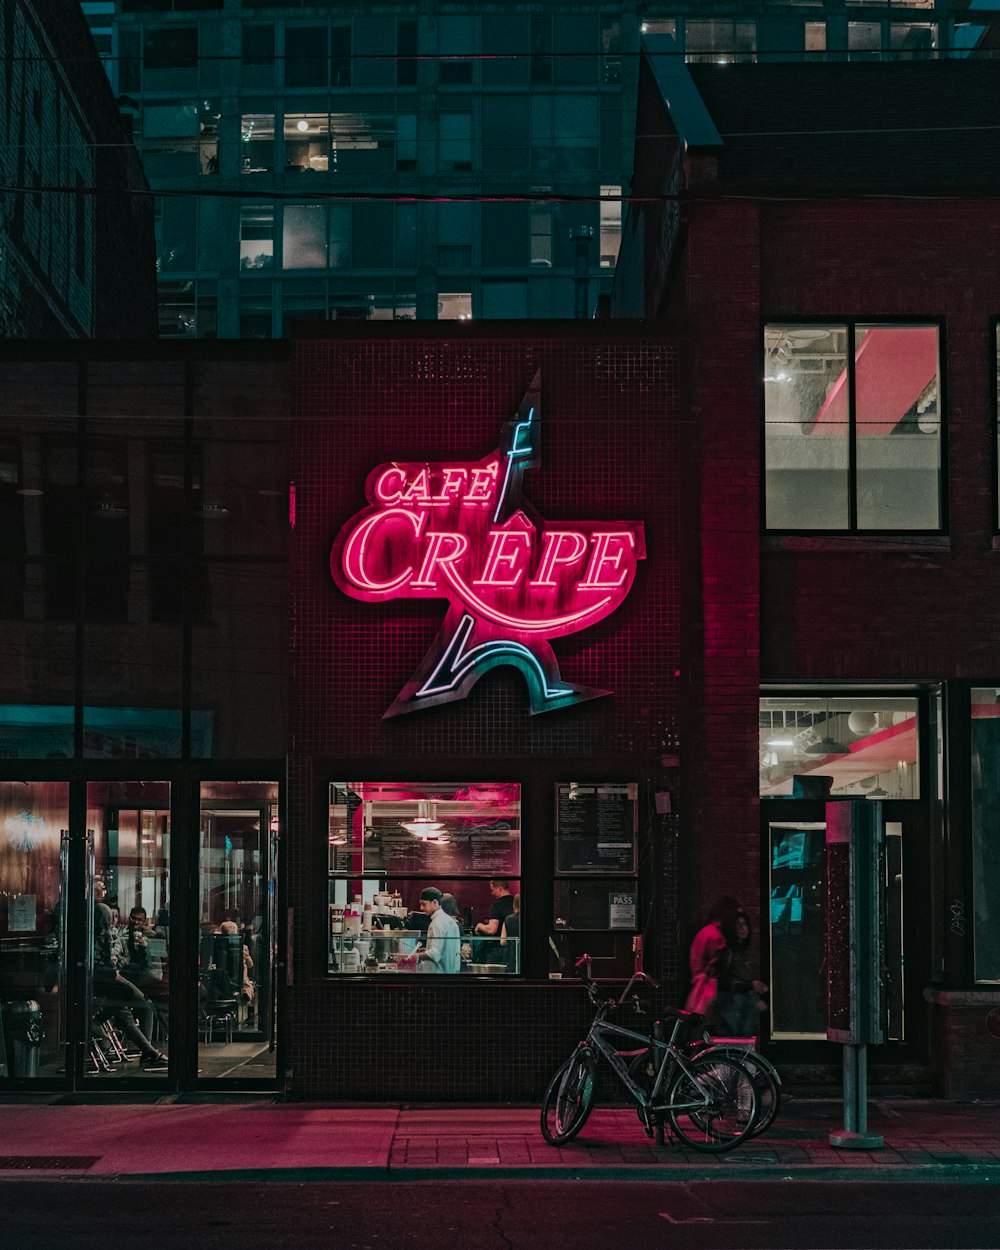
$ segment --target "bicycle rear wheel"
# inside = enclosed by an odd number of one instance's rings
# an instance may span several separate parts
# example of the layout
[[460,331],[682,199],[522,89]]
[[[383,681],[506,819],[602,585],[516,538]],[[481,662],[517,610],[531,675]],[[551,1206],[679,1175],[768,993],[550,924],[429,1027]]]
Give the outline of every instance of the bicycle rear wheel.
[[705,1049],[701,1054],[722,1054],[733,1058],[747,1069],[753,1079],[757,1100],[757,1115],[751,1135],[756,1136],[766,1131],[773,1123],[780,1109],[781,1097],[781,1083],[779,1074],[770,1062],[757,1052],[740,1047],[731,1047],[723,1044]]
[[757,1112],[757,1100],[753,1077],[743,1064],[730,1056],[716,1053],[699,1056],[688,1064],[690,1074],[679,1068],[668,1095],[668,1110],[674,1131],[681,1141],[695,1150],[716,1153],[731,1150],[753,1133]]
[[587,1048],[581,1048],[559,1068],[550,1082],[543,1099],[540,1118],[542,1135],[549,1144],[557,1145],[569,1141],[579,1133],[587,1119],[594,1104],[595,1088],[595,1056]]

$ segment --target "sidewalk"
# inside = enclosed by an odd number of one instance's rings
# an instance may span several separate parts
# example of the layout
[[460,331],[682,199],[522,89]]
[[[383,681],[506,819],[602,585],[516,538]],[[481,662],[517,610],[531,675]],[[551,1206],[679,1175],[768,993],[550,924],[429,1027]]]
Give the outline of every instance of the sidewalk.
[[870,1103],[868,1128],[886,1139],[882,1150],[860,1151],[830,1148],[827,1134],[843,1127],[842,1105],[837,1101],[786,1097],[779,1120],[768,1133],[718,1157],[669,1144],[659,1148],[645,1136],[633,1109],[596,1108],[578,1139],[558,1149],[545,1144],[539,1131],[536,1107],[402,1106],[233,1101],[76,1104],[0,1102],[0,1178],[141,1178],[145,1180],[321,1180],[364,1181],[498,1178],[655,1180],[740,1179],[846,1179],[1000,1183],[1000,1102],[951,1103],[937,1100],[885,1099]]

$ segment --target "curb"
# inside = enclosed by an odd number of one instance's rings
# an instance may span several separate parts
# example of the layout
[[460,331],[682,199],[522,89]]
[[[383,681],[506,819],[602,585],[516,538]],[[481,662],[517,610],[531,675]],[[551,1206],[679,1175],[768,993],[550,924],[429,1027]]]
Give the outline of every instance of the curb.
[[1000,1164],[944,1163],[902,1166],[825,1166],[821,1165],[699,1166],[665,1164],[661,1166],[597,1166],[477,1167],[445,1166],[425,1167],[387,1166],[248,1169],[209,1172],[98,1173],[23,1171],[0,1172],[0,1183],[17,1179],[125,1184],[312,1183],[406,1183],[448,1181],[615,1181],[619,1182],[796,1181],[829,1181],[917,1183],[1000,1184]]

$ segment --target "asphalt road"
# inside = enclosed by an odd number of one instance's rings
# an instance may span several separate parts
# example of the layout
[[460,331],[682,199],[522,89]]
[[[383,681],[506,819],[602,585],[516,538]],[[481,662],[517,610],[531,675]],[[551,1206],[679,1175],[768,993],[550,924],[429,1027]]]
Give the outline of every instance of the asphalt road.
[[810,1181],[746,1182],[488,1181],[348,1184],[342,1183],[192,1183],[78,1180],[56,1181],[33,1178],[0,1181],[0,1245],[5,1250],[106,1250],[114,1245],[146,1250],[471,1250],[623,1250],[738,1250],[809,1250],[991,1248],[1000,1248],[1000,1193],[990,1185]]

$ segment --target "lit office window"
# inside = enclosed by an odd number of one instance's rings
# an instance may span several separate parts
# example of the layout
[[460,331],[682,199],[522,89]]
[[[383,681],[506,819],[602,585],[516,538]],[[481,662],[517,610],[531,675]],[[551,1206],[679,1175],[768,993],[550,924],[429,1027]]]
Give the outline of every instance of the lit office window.
[[685,24],[685,59],[690,62],[737,62],[754,61],[756,57],[756,24],[752,21],[745,22],[722,20],[688,20]]
[[247,112],[242,114],[241,125],[241,166],[243,174],[268,173],[274,169],[274,144],[275,132],[273,112]]
[[472,319],[472,292],[459,292],[443,291],[438,293],[438,320],[458,320],[463,321]]
[[329,166],[330,145],[329,118],[326,113],[286,113],[284,120],[284,168],[286,173],[309,172],[327,173]]
[[620,185],[602,185],[600,191],[602,199],[600,206],[600,267],[613,268],[617,261],[621,240],[622,218],[622,204],[620,198],[622,189]]

